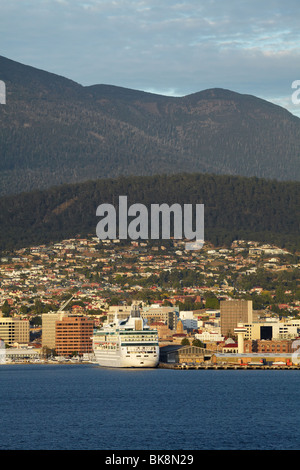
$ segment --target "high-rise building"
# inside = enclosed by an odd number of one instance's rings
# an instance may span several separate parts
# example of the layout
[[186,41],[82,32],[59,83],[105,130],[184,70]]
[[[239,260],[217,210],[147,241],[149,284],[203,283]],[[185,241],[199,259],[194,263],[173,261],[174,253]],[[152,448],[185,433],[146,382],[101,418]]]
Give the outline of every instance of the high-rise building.
[[92,352],[92,341],[94,322],[89,318],[81,316],[66,316],[60,321],[56,321],[56,354],[63,356],[70,356],[75,353],[79,355]]
[[62,312],[53,312],[42,314],[42,347],[43,347],[55,350],[56,348],[56,322],[63,319],[69,313],[60,311]]
[[252,323],[253,318],[252,301],[250,300],[231,300],[227,301],[220,301],[220,314],[221,330],[221,334],[228,337],[234,335],[234,330],[238,325],[238,323]]
[[143,307],[141,314],[142,318],[147,319],[149,324],[154,322],[161,321],[165,323],[171,330],[176,330],[177,323],[179,318],[179,311],[178,307],[161,306],[155,305],[150,305],[152,306]]
[[11,346],[15,343],[21,343],[25,344],[29,343],[30,339],[29,321],[28,320],[11,317],[0,317],[0,337],[7,345]]

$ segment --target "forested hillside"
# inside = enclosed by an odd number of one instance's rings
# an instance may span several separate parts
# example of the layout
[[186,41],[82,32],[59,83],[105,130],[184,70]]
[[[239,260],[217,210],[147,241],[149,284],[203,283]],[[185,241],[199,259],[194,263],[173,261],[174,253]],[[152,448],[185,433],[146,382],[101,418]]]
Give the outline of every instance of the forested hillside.
[[106,85],[84,87],[68,79],[0,57],[0,79],[5,82],[7,91],[6,104],[0,106],[0,195],[14,194],[66,183],[82,182],[91,179],[135,175],[176,174],[180,172],[226,174],[261,177],[271,179],[300,181],[300,119],[280,107],[258,98],[222,89],[210,89],[181,98],[169,97]]
[[124,195],[128,196],[128,206],[134,203],[143,203],[150,209],[150,205],[156,203],[205,204],[205,240],[219,246],[228,244],[237,239],[257,240],[271,243],[293,250],[300,250],[299,230],[300,226],[300,182],[280,182],[261,179],[205,174],[186,174],[139,177],[122,177],[115,179],[102,179],[78,184],[64,185],[47,190],[31,192],[13,196],[7,196],[0,199],[0,249],[4,250],[50,242],[80,235],[96,234],[96,226],[99,220],[95,213],[98,205],[111,202],[117,209],[119,196]]

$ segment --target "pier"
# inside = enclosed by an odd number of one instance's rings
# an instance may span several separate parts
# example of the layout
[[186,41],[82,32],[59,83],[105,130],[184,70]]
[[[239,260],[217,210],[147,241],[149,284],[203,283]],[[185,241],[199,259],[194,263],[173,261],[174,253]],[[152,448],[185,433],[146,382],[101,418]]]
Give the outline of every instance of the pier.
[[165,369],[188,370],[250,370],[300,370],[300,365],[289,365],[283,364],[279,365],[253,364],[191,364],[177,363],[173,364],[165,363],[159,363],[158,367]]

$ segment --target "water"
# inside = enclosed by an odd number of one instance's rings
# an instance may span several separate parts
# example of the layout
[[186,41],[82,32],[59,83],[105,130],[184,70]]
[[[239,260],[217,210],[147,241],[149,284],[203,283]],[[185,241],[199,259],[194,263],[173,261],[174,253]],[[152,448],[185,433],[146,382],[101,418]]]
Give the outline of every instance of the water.
[[300,406],[300,371],[264,370],[215,371],[211,370],[165,370],[161,369],[141,370],[121,370],[105,369],[92,365],[1,365],[0,370],[0,407],[1,428],[0,449],[13,450],[195,450],[299,450]]

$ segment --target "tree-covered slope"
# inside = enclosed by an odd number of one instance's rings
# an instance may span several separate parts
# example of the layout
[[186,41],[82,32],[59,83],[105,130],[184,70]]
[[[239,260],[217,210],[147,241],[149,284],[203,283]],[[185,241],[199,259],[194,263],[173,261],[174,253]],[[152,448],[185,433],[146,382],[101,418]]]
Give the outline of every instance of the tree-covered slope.
[[134,175],[172,174],[183,172],[201,172],[259,177],[282,180],[300,181],[300,120],[282,108],[255,97],[221,89],[211,89],[180,98],[168,97],[106,85],[84,87],[66,78],[0,57],[0,80],[5,81],[7,93],[6,105],[0,105],[0,195],[45,188],[60,184],[85,181],[90,179]]
[[220,246],[228,244],[237,239],[257,240],[275,244],[294,250],[300,250],[299,230],[300,226],[300,182],[280,182],[254,178],[205,174],[183,174],[137,177],[122,177],[114,179],[101,179],[78,184],[65,185],[45,190],[4,197],[0,199],[0,249],[10,249],[46,243],[80,235],[96,234],[96,226],[99,221],[95,211],[100,204],[109,203],[118,206],[119,196],[128,196],[128,206],[134,203],[145,204],[150,212],[153,203],[182,204],[204,204],[205,214],[205,240]]

